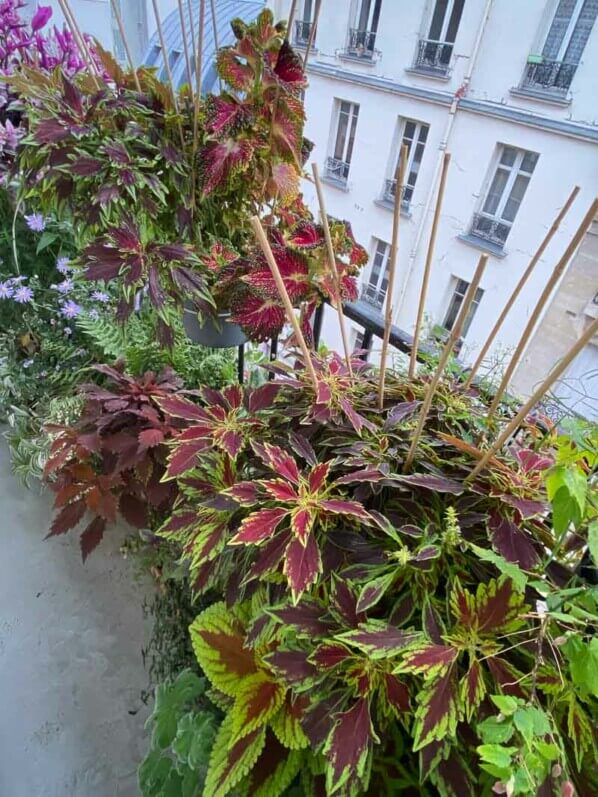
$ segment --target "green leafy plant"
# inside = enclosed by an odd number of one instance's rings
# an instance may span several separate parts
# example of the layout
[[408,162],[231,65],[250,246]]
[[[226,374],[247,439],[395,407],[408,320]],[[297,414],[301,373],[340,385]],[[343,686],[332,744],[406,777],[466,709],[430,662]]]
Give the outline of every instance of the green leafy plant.
[[[598,786],[593,769],[597,715],[594,683],[596,592],[581,581],[577,568],[587,544],[569,547],[550,508],[545,486],[562,463],[556,434],[545,435],[529,419],[504,457],[495,457],[475,480],[468,479],[472,463],[482,455],[474,444],[484,424],[484,403],[450,379],[439,385],[412,471],[403,468],[427,382],[389,374],[384,409],[376,408],[376,379],[361,360],[353,361],[354,379],[337,355],[314,357],[316,387],[302,368],[270,365],[277,378],[254,393],[231,388],[221,393],[203,391],[201,408],[178,396],[160,401],[163,412],[186,422],[186,429],[172,440],[167,476],[179,484],[178,503],[158,535],[180,546],[196,594],[223,594],[227,600],[205,609],[190,626],[195,653],[225,714],[212,751],[204,795],[259,793],[256,783],[273,760],[267,795],[301,784],[305,792],[344,796],[410,792],[423,795],[536,794],[572,790],[589,797]],[[292,705],[294,724],[285,716]]]
[[206,681],[189,670],[183,670],[175,680],[167,680],[156,688],[154,709],[146,725],[152,730],[150,748],[139,769],[138,777],[140,791],[143,797],[199,797],[202,793],[208,765],[210,750],[215,736],[217,724],[215,713],[202,707],[205,702]]

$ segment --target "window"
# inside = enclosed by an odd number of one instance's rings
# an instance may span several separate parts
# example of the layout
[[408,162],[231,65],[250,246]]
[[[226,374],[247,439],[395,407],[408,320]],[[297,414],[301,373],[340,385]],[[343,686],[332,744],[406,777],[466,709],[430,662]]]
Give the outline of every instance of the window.
[[[450,332],[453,328],[456,321],[466,294],[470,284],[466,281],[461,279],[457,279],[456,283],[443,324],[443,327]],[[484,291],[478,288],[464,324],[461,335],[464,339],[466,337],[472,321],[482,298]]]
[[379,22],[381,6],[382,0],[361,0],[358,6],[355,21],[355,27],[349,29],[349,40],[346,52],[350,55],[357,57],[372,58],[375,52],[376,35]]
[[304,0],[303,5],[303,14],[294,22],[295,30],[295,44],[302,46],[306,46],[309,40],[313,24],[313,20],[316,0]]
[[433,10],[426,38],[420,40],[414,67],[421,71],[442,74],[447,74],[463,10],[464,0],[436,0]]
[[[403,207],[408,208],[412,199],[424,152],[429,130],[429,125],[413,120],[405,120],[398,148],[399,156],[402,144],[406,145],[408,149],[408,158],[406,166],[406,175],[402,201]],[[395,176],[398,168],[398,156],[393,167],[393,179],[387,179],[385,184],[384,197],[386,201],[394,203],[397,181]]]
[[570,86],[598,14],[598,0],[559,0],[555,13],[540,55],[530,56],[523,82],[524,87],[565,94]]
[[498,163],[480,212],[474,215],[471,233],[501,247],[504,245],[522,201],[539,156],[535,153],[503,145],[499,151]]
[[388,265],[390,250],[390,244],[375,238],[375,244],[374,255],[367,283],[363,285],[361,298],[369,304],[373,305],[377,309],[381,309],[385,300],[388,283]]
[[345,101],[337,101],[337,114],[336,131],[333,144],[333,155],[327,158],[326,165],[326,176],[345,184],[348,178],[352,154],[359,111],[359,105]]

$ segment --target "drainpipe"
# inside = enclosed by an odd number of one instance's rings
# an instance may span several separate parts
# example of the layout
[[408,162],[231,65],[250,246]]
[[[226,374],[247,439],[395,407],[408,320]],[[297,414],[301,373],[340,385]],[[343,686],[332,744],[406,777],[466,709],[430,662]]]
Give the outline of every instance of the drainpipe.
[[399,297],[396,305],[395,324],[402,309],[408,284],[412,276],[427,219],[433,199],[436,195],[436,187],[439,179],[444,153],[448,145],[460,100],[467,94],[472,74],[481,44],[490,12],[493,4],[493,0],[487,0],[484,12],[476,37],[466,73],[461,86],[455,93],[450,107],[445,131],[439,146],[439,154],[430,190],[427,196],[422,216],[422,220],[417,232],[410,254],[405,276],[402,282]]

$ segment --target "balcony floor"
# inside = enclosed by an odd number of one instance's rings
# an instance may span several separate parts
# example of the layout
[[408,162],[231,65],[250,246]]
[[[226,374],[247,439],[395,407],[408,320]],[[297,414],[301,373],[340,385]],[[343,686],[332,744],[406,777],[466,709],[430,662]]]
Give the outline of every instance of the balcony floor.
[[148,713],[139,696],[148,683],[140,654],[143,643],[142,587],[133,580],[132,563],[123,560],[118,550],[124,534],[112,532],[83,566],[75,533],[44,541],[50,515],[50,495],[25,490],[11,475],[6,444],[0,437],[0,492],[2,552],[0,565],[0,701],[3,716],[0,725],[0,795],[14,797],[137,797],[136,769],[145,748],[143,725]]

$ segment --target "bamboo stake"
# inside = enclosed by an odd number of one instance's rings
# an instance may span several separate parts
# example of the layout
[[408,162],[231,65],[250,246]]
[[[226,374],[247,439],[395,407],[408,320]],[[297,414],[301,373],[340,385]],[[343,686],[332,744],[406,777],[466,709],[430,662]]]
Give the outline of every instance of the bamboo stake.
[[141,93],[142,91],[138,75],[135,67],[125,29],[119,7],[118,0],[111,0],[112,9],[118,26],[125,51],[138,93]]
[[386,294],[385,316],[384,331],[382,345],[378,395],[378,406],[380,410],[383,408],[385,381],[386,364],[394,309],[393,304],[395,278],[399,239],[400,215],[405,174],[408,155],[408,148],[404,143],[401,147],[399,160],[395,193],[392,234],[388,268],[388,278]]
[[580,190],[579,186],[575,186],[547,233],[540,245],[531,259],[528,266],[504,307],[481,350],[464,384],[465,390],[470,387],[476,374],[497,334],[531,274],[544,252],[548,244],[556,232]]
[[291,302],[269,243],[258,216],[254,216],[250,220],[251,225],[255,234],[257,240],[266,258],[280,296],[284,304],[288,320],[293,328],[295,336],[304,356],[306,369],[313,383],[314,388],[317,392],[317,377],[312,362],[310,353],[293,309]]
[[442,207],[447,175],[451,157],[450,153],[445,152],[443,159],[437,199],[433,217],[433,221],[428,245],[420,294],[418,310],[410,357],[409,372],[409,378],[413,379],[415,374],[419,341],[428,289],[440,215]]
[[99,87],[99,73],[90,51],[78,25],[77,21],[68,3],[68,0],[58,0],[60,6],[64,17],[76,43],[83,59],[86,63],[91,74],[95,78]]
[[[210,0],[212,23],[215,52],[218,53],[219,49],[218,33],[217,28],[217,23],[215,5],[215,0]],[[222,91],[222,84],[221,79],[218,73],[218,81],[220,92]]]
[[465,296],[459,313],[447,342],[442,352],[436,369],[428,386],[419,416],[417,428],[416,428],[404,467],[405,473],[409,470],[413,462],[417,448],[432,402],[433,396],[455,345],[460,336],[488,261],[488,255],[481,254],[474,276]]
[[574,253],[598,212],[598,197],[592,203],[581,222],[574,236],[553,271],[545,287],[532,312],[521,338],[509,363],[504,373],[500,384],[488,412],[487,421],[490,422],[496,410],[529,341],[539,318],[555,287]]
[[[164,65],[170,86],[173,98],[173,102],[175,111],[178,117],[179,111],[177,95],[174,83],[164,37],[161,19],[159,10],[157,0],[152,0],[155,18],[162,54]],[[181,124],[179,118],[179,129],[182,145],[184,141]]]
[[187,8],[189,20],[191,36],[192,51],[194,58],[196,51],[196,42],[195,31],[193,23],[193,19],[192,0],[187,0]]
[[296,8],[296,0],[292,0],[289,12],[287,23],[287,37],[286,35],[287,42],[291,37],[292,26],[295,14]]
[[554,368],[516,415],[508,424],[492,446],[484,454],[467,478],[468,481],[474,478],[485,468],[489,461],[498,451],[515,431],[527,415],[565,371],[579,353],[598,331],[598,319],[595,319],[573,346]]
[[182,2],[182,0],[178,0],[178,8],[181,27],[181,31],[186,68],[191,97],[193,100],[193,82],[187,37],[186,27]]
[[321,0],[316,0],[316,4],[315,8],[314,19],[307,43],[306,50],[304,58],[303,67],[304,71],[305,71],[313,44],[315,37],[321,6]]
[[195,66],[196,84],[193,133],[193,167],[195,176],[195,157],[197,153],[198,140],[199,106],[200,106],[203,60],[203,46],[205,19],[205,0],[200,0],[200,11],[198,33],[197,46],[195,54]]
[[325,238],[330,269],[337,295],[336,306],[347,367],[351,378],[353,378],[353,371],[351,363],[351,355],[342,304],[342,286],[337,267],[330,231],[321,181],[317,164],[314,161],[312,168]]

